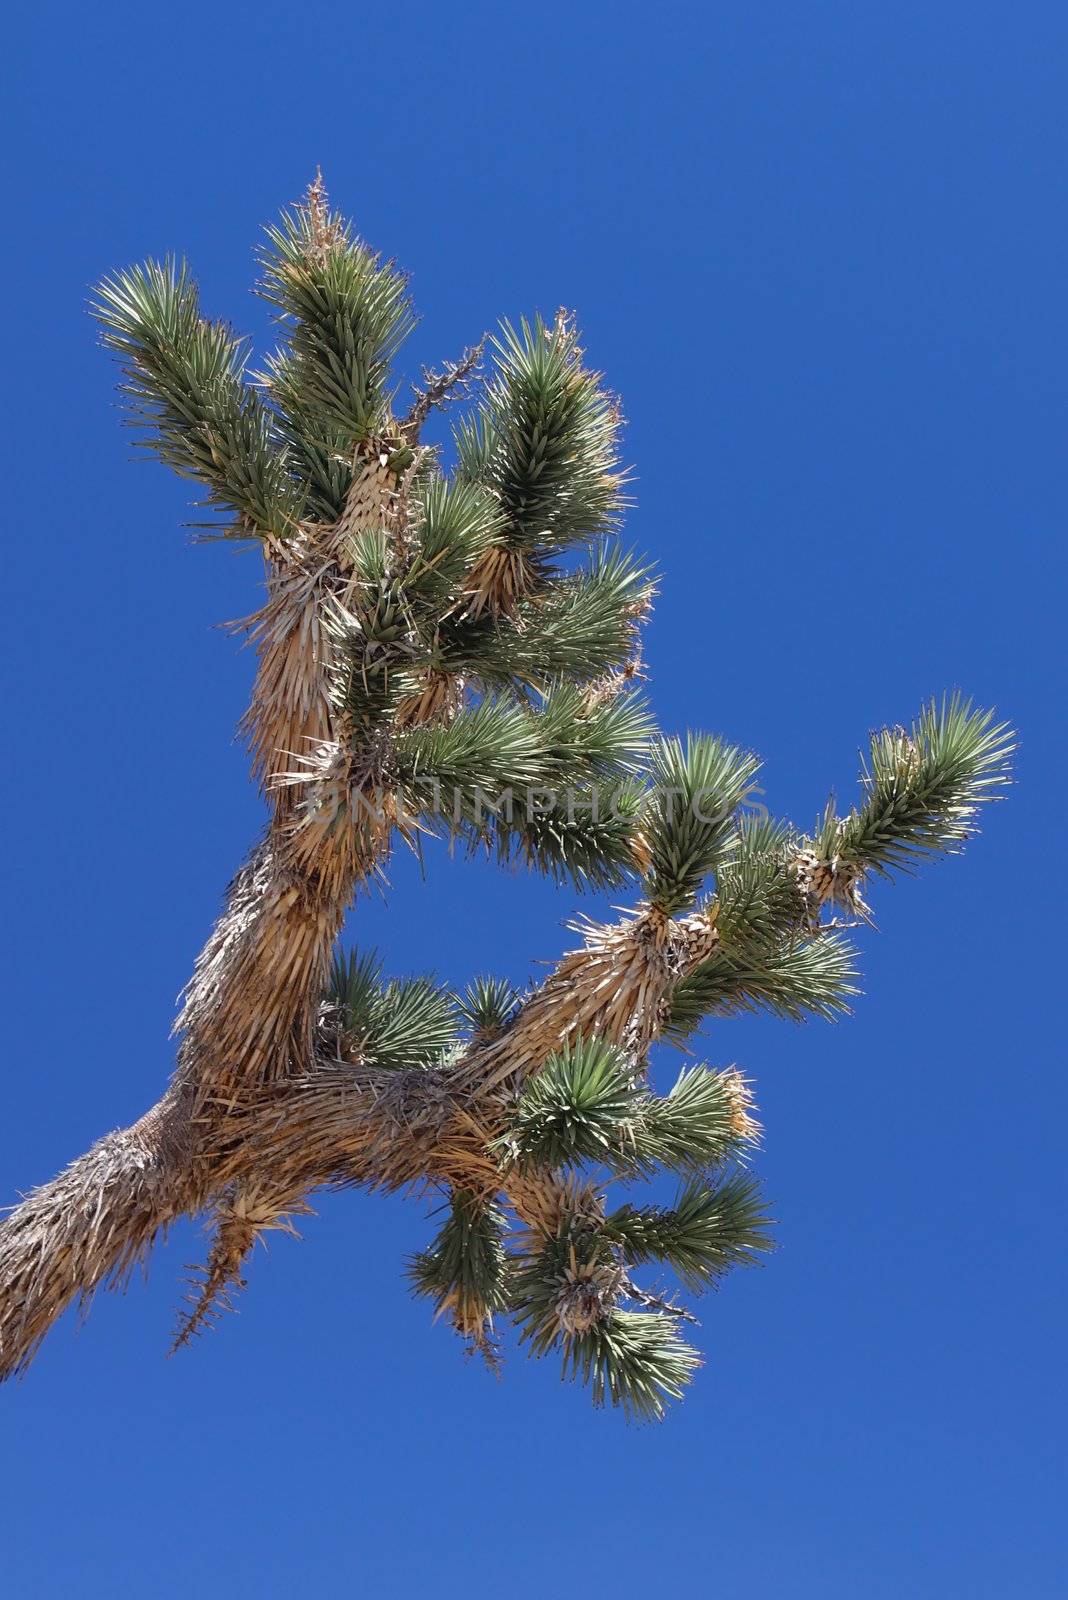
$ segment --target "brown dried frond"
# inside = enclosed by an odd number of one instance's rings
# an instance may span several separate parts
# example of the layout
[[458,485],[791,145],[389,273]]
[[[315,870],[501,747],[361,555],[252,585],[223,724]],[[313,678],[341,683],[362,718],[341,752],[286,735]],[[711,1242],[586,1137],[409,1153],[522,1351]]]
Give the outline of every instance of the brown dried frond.
[[[331,724],[331,643],[323,622],[324,596],[336,587],[336,560],[333,554],[306,562],[292,560],[269,575],[267,601],[258,613],[233,627],[245,632],[259,654],[260,664],[252,699],[239,727],[248,738],[255,774],[266,791],[291,760],[328,736]],[[284,797],[276,794],[276,803],[284,805]]]
[[196,965],[177,1025],[202,1065],[202,1092],[229,1093],[284,1075],[309,1055],[313,1034],[314,1008],[325,982],[329,953],[341,923],[350,893],[329,898],[286,866],[281,840],[264,842],[233,883],[226,908]]
[[587,1332],[605,1319],[617,1305],[627,1281],[626,1272],[619,1262],[591,1260],[579,1262],[573,1247],[570,1262],[566,1270],[566,1277],[555,1303],[555,1315],[562,1335],[577,1335]]
[[388,855],[391,834],[398,821],[396,798],[390,783],[391,746],[385,729],[379,737],[358,747],[351,739],[325,741],[303,758],[298,768],[279,775],[276,781],[299,791],[299,798],[280,831],[286,863],[297,873],[314,877],[319,895],[351,897],[354,887]]
[[721,1072],[720,1077],[728,1096],[731,1109],[730,1127],[733,1133],[741,1140],[748,1143],[756,1143],[762,1134],[762,1125],[751,1113],[755,1102],[750,1082],[736,1067]]
[[576,366],[580,364],[585,351],[578,343],[577,313],[572,309],[560,305],[556,311],[551,329],[546,329],[545,337],[550,340],[568,344],[575,360]]
[[583,697],[583,709],[587,714],[628,690],[645,677],[640,642],[636,642],[634,654],[618,669],[604,674],[588,684]]
[[542,1249],[545,1239],[560,1237],[569,1224],[585,1223],[592,1228],[597,1229],[604,1220],[604,1201],[587,1179],[576,1173],[564,1174],[543,1170],[509,1167],[503,1179],[503,1186],[523,1229],[516,1238],[523,1251],[534,1253]]
[[492,545],[477,558],[468,575],[464,587],[465,599],[457,609],[467,618],[473,619],[485,613],[493,617],[512,617],[516,612],[521,602],[538,591],[545,580],[542,565],[526,551]]
[[324,184],[321,167],[317,166],[315,178],[309,186],[303,206],[308,221],[309,243],[307,253],[309,258],[320,263],[344,240],[344,228],[340,218],[331,216],[327,192]]
[[310,1060],[316,1011],[334,941],[357,883],[378,871],[396,820],[393,810],[364,804],[376,775],[357,766],[380,753],[375,749],[353,756],[346,719],[338,701],[338,644],[330,621],[351,583],[351,542],[359,533],[385,524],[398,484],[384,448],[374,440],[335,526],[309,528],[269,573],[269,601],[249,629],[260,653],[260,666],[247,721],[256,766],[275,809],[270,834],[234,881],[224,914],[200,957],[186,995],[180,1026],[205,1072],[205,1089],[230,1093],[285,1075]]
[[400,728],[436,722],[450,722],[463,706],[465,681],[462,675],[433,670],[427,673],[424,687],[406,697],[398,704],[395,715],[395,725]]
[[171,1354],[184,1346],[225,1311],[233,1311],[233,1295],[246,1287],[240,1269],[259,1238],[267,1231],[282,1231],[299,1238],[292,1219],[296,1214],[311,1214],[311,1207],[299,1196],[279,1196],[265,1191],[254,1182],[235,1184],[217,1204],[215,1210],[215,1238],[205,1266],[193,1269],[190,1309],[180,1320],[171,1349]]
[[[389,526],[396,521],[397,475],[389,465],[389,447],[382,441],[369,441],[358,457],[362,463],[351,484],[341,516],[333,525],[308,524],[268,565],[268,599],[259,612],[231,627],[245,633],[259,654],[259,667],[250,705],[239,726],[249,739],[255,775],[268,790],[274,777],[332,733],[336,644],[330,629],[331,610],[348,596],[352,582],[352,543],[365,530]],[[275,791],[275,804],[285,810],[288,801],[284,787]]]
[[631,836],[629,842],[629,852],[636,870],[643,875],[648,873],[652,865],[652,850],[648,840],[639,827]]
[[390,519],[399,485],[399,476],[391,461],[400,440],[392,435],[366,440],[359,447],[356,459],[356,474],[348,491],[344,508],[334,528],[335,542],[341,546],[369,528],[386,526]]
[[825,860],[810,848],[799,850],[793,861],[792,869],[805,904],[807,922],[810,930],[815,932],[820,926],[822,909],[826,906],[839,907],[852,916],[870,921],[871,911],[860,893],[863,875],[859,868],[834,856]]

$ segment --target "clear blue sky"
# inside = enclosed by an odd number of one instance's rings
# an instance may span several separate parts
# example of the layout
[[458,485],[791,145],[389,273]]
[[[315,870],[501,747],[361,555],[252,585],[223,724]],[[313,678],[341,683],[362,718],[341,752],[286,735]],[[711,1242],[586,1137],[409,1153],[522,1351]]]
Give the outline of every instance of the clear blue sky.
[[[628,533],[666,575],[647,650],[661,722],[718,730],[764,753],[769,804],[808,824],[831,786],[848,795],[867,728],[911,716],[925,695],[956,683],[1019,722],[1020,782],[969,855],[874,896],[880,933],[864,940],[865,997],[845,1025],[722,1024],[706,1042],[710,1061],[738,1060],[757,1080],[780,1251],[762,1271],[735,1276],[701,1314],[706,1365],[686,1403],[659,1429],[633,1429],[515,1354],[497,1383],[406,1295],[400,1263],[431,1231],[417,1203],[326,1197],[300,1245],[284,1239],[255,1261],[239,1315],[179,1359],[163,1360],[184,1266],[204,1252],[193,1227],[179,1231],[124,1300],[103,1296],[82,1333],[63,1321],[25,1382],[0,1393],[0,1562],[12,1600],[383,1595],[708,1593],[765,1600],[1045,1600],[1068,1588],[1056,1531],[1064,1418],[1062,966],[1064,616],[1068,10],[1056,3],[558,4],[132,4],[20,6],[9,19],[6,503],[6,1083],[0,1177],[5,1201],[147,1106],[168,1080],[173,1002],[261,813],[234,736],[252,664],[214,624],[256,604],[256,558],[186,542],[187,487],[131,455],[84,303],[96,277],[151,252],[188,251],[212,311],[264,336],[265,310],[248,294],[257,230],[322,167],[367,239],[409,267],[423,320],[405,353],[410,369],[455,354],[498,315],[577,306],[590,354],[625,400],[637,500]],[[353,924],[400,971],[530,973],[564,948],[572,895],[437,855],[425,885],[399,860],[389,907],[360,906]]]

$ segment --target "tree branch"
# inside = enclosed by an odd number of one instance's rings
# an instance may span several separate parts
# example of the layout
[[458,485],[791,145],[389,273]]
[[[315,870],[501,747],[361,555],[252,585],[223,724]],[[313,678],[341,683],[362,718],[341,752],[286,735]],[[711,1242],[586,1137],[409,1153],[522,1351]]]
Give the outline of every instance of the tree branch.
[[480,365],[488,335],[484,334],[477,344],[465,350],[459,361],[450,364],[440,373],[424,370],[425,389],[417,393],[415,401],[401,424],[402,435],[413,445],[418,443],[423,425],[433,410],[440,407],[467,387],[475,376]]
[[[294,1208],[295,1200],[320,1185],[357,1184],[390,1191],[424,1180],[489,1196],[502,1188],[502,1177],[490,1150],[516,1085],[539,1068],[558,1045],[588,1029],[638,1052],[659,1032],[665,995],[714,936],[705,917],[668,921],[641,915],[610,927],[589,926],[584,947],[565,956],[494,1041],[476,1041],[452,1066],[398,1071],[316,1054],[306,1069],[256,1083],[212,1080],[201,1071],[206,1033],[193,1025],[171,1090],[136,1125],[108,1135],[52,1181],[35,1190],[0,1224],[0,1380],[26,1368],[51,1324],[75,1298],[87,1300],[101,1283],[121,1284],[173,1220],[214,1208],[232,1233],[208,1271],[212,1294],[230,1282],[258,1234]],[[249,883],[256,881],[256,857],[237,881],[221,926],[248,918]],[[531,1180],[516,1176],[513,1185],[529,1211]],[[242,1185],[250,1185],[255,1202],[233,1205]],[[620,974],[610,999],[603,997],[608,972]]]
[[189,1172],[189,1095],[172,1091],[135,1125],[107,1135],[54,1179],[31,1192],[0,1225],[0,1378],[10,1377],[27,1366],[52,1323],[75,1298],[87,1302],[98,1285],[108,1280],[121,1284],[159,1235],[186,1207],[182,1176]]

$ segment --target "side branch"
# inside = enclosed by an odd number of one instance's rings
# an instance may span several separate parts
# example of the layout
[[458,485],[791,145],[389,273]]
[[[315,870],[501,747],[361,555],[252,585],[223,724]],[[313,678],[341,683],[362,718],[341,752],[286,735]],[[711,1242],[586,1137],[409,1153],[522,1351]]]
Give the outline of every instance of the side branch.
[[137,1124],[106,1136],[50,1182],[32,1191],[0,1224],[0,1381],[26,1369],[53,1322],[76,1300],[87,1301],[101,1284],[122,1285],[156,1240],[178,1218],[213,1210],[229,1251],[241,1232],[235,1267],[263,1230],[277,1225],[278,1216],[300,1209],[300,1197],[325,1184],[361,1184],[391,1191],[422,1178],[446,1183],[471,1174],[485,1186],[493,1166],[484,1150],[491,1130],[479,1122],[471,1102],[436,1071],[388,1072],[340,1061],[319,1060],[306,1075],[261,1088],[233,1106],[196,1100],[180,1074],[175,1086]]
[[31,1192],[0,1225],[0,1380],[26,1368],[54,1320],[76,1299],[86,1302],[102,1282],[122,1283],[156,1238],[188,1206],[187,1189],[189,1133],[188,1096],[173,1090],[135,1125],[107,1135],[54,1179]]
[[477,344],[465,350],[459,361],[449,365],[440,373],[424,370],[425,389],[418,392],[415,401],[401,424],[401,434],[413,445],[418,443],[422,427],[433,410],[440,407],[467,387],[476,375],[482,359],[487,337],[483,335]]

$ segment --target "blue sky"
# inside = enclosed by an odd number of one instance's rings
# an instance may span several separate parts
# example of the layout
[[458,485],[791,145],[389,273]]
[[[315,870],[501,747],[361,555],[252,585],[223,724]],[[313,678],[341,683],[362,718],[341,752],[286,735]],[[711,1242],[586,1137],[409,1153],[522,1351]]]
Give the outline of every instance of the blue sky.
[[[8,24],[7,608],[6,1100],[0,1135],[2,1198],[45,1178],[105,1130],[137,1117],[168,1080],[173,1002],[261,814],[234,734],[253,664],[215,624],[254,608],[256,558],[187,544],[188,487],[131,455],[84,303],[93,280],[150,252],[187,251],[212,311],[265,338],[265,310],[248,294],[257,230],[323,166],[331,190],[369,240],[409,267],[423,320],[404,353],[408,371],[453,355],[498,316],[576,306],[590,356],[624,398],[637,503],[626,534],[665,574],[646,654],[663,725],[712,728],[761,751],[770,806],[808,824],[831,788],[849,795],[864,734],[955,683],[1014,718],[1023,733],[1018,785],[970,854],[873,896],[880,932],[864,939],[865,996],[846,1024],[721,1023],[706,1052],[755,1076],[780,1250],[762,1270],[734,1276],[702,1312],[703,1369],[689,1398],[660,1429],[634,1429],[516,1354],[497,1383],[406,1295],[400,1264],[432,1231],[420,1205],[353,1195],[324,1198],[303,1234],[257,1258],[239,1315],[180,1358],[164,1360],[184,1267],[205,1248],[193,1227],[177,1232],[125,1298],[102,1296],[81,1334],[67,1318],[24,1383],[0,1393],[0,1531],[8,1594],[22,1597],[380,1595],[695,1592],[795,1600],[1039,1600],[1066,1592],[1057,1534],[1064,1352],[1061,1017],[1064,530],[1067,10],[1056,4],[870,3],[441,5],[104,5],[21,7]],[[524,981],[565,947],[572,894],[435,854],[426,880],[399,858],[388,906],[361,904],[351,923],[400,972],[432,968],[457,983],[484,969]]]

